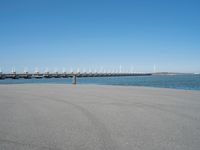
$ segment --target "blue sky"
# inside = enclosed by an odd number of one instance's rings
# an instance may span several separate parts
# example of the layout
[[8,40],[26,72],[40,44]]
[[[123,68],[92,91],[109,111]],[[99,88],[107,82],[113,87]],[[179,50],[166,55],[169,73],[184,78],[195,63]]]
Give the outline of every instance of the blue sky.
[[61,70],[63,67],[67,69],[83,68],[87,69],[99,68],[103,67],[108,69],[113,68],[118,69],[121,64],[124,71],[131,67],[136,71],[143,71],[148,72],[152,71],[155,63],[157,71],[197,72],[200,72],[200,1],[196,0],[115,0],[23,0],[0,0],[0,66],[2,70],[7,71],[13,67],[20,72],[25,67],[31,71],[38,67],[41,71],[48,67],[50,71],[56,69]]

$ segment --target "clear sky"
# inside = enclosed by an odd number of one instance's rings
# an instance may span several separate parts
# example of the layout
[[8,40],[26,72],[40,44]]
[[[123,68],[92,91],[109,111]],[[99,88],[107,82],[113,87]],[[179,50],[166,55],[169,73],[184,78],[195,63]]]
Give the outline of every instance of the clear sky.
[[155,63],[157,71],[197,72],[200,72],[200,0],[188,0],[22,0],[0,0],[0,66],[2,70],[7,71],[13,67],[17,70],[21,70],[25,67],[33,71],[37,66],[41,71],[48,67],[50,71],[56,69],[61,70],[64,66],[66,69],[85,68],[119,68],[120,64],[125,69],[134,67],[135,71],[152,71]]

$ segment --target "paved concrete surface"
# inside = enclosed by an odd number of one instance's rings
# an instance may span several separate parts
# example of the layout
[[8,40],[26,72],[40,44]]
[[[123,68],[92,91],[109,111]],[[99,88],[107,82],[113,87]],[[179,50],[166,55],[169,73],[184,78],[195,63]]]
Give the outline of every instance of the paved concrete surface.
[[0,85],[0,150],[200,150],[200,91],[192,91],[165,89],[136,87],[101,86],[89,85],[40,85]]

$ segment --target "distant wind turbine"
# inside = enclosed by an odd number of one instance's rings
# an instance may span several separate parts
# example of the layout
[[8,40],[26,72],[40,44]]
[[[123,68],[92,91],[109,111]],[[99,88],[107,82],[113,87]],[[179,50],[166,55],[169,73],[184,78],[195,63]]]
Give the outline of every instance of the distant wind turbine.
[[92,73],[92,71],[90,67],[89,69],[89,73]]
[[37,73],[38,75],[39,71],[38,67],[37,66],[35,69],[35,73]]
[[66,71],[64,67],[62,69],[62,73],[66,73]]
[[48,67],[46,67],[45,72],[47,75],[49,72],[49,71]]
[[122,66],[120,65],[119,69],[119,73],[122,73]]
[[154,74],[156,71],[156,65],[154,63]]
[[80,73],[80,69],[78,67],[77,69],[77,73]]
[[71,68],[70,71],[70,73],[73,73],[73,68]]
[[82,73],[86,73],[86,69],[84,67],[82,71],[84,72]]
[[134,73],[134,67],[132,65],[131,69],[131,73]]
[[28,70],[25,66],[24,68],[24,72],[25,74],[28,73]]
[[55,68],[54,71],[54,73],[58,73],[57,68]]
[[16,73],[15,68],[13,67],[11,72],[14,73]]

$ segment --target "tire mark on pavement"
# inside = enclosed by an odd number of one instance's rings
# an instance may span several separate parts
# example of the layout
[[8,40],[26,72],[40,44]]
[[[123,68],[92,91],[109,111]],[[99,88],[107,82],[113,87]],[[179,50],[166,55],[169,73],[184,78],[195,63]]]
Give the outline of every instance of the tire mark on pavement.
[[101,143],[103,147],[102,146],[101,150],[115,150],[117,145],[113,140],[110,135],[108,130],[104,124],[96,117],[89,111],[83,107],[79,105],[73,103],[65,100],[63,99],[52,99],[52,97],[49,97],[45,96],[44,98],[48,100],[59,102],[61,102],[72,106],[76,109],[81,112],[86,116],[93,126],[97,132],[100,142]]

